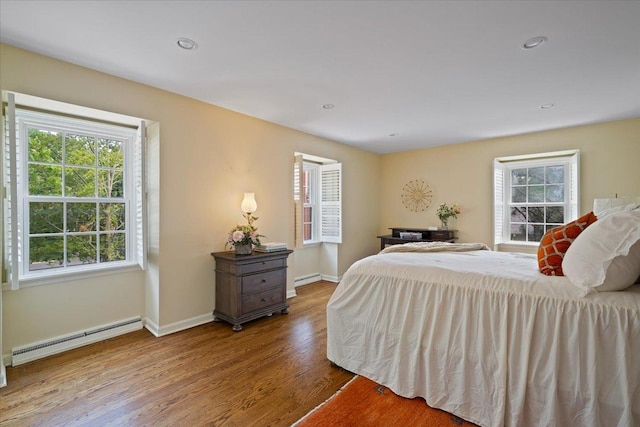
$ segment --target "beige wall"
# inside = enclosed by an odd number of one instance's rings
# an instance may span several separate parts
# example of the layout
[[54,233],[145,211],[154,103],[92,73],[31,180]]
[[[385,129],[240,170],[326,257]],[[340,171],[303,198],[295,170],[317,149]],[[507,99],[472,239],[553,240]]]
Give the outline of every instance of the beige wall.
[[298,249],[295,251],[296,269],[295,274],[295,278],[305,277],[316,274],[320,274],[321,268],[321,260],[322,254],[321,249],[321,245],[313,245]]
[[[341,276],[353,261],[376,252],[380,245],[375,236],[393,226],[422,227],[438,224],[434,209],[441,201],[461,203],[464,213],[452,224],[459,229],[461,241],[481,241],[491,245],[492,221],[492,163],[493,157],[577,148],[581,150],[582,183],[581,212],[589,211],[593,197],[640,194],[640,119],[538,133],[380,156],[252,118],[194,100],[0,44],[0,88],[74,104],[145,118],[160,125],[152,130],[160,137],[150,150],[150,267],[146,272],[129,273],[3,292],[2,350],[5,355],[13,347],[138,315],[145,316],[162,329],[210,314],[214,304],[214,264],[209,252],[223,250],[226,233],[235,223],[243,221],[239,206],[244,191],[256,192],[260,230],[271,241],[283,241],[293,246],[292,166],[295,151],[338,160],[343,163],[343,244],[339,245],[336,266],[319,265],[331,271],[322,274]],[[401,205],[400,193],[406,181],[422,179],[431,185],[435,196],[431,207],[423,213],[411,213]],[[307,271],[301,255],[299,268],[295,252],[289,259],[289,291],[297,271]],[[326,259],[336,256],[327,248]]]
[[[621,121],[604,123],[487,140],[386,155],[382,157],[382,182],[381,199],[388,202],[381,204],[381,219],[379,231],[386,232],[388,227],[413,227],[424,228],[430,225],[440,225],[435,212],[441,202],[461,204],[462,212],[457,219],[453,219],[452,227],[459,229],[460,242],[483,242],[492,247],[493,241],[493,226],[492,205],[493,201],[492,160],[497,157],[573,149],[580,149],[580,211],[585,214],[591,210],[594,198],[621,196],[640,195],[640,118]],[[415,179],[421,179],[430,185],[433,192],[433,202],[426,211],[418,213],[411,212],[402,205],[400,195],[404,184]]]
[[[4,45],[0,45],[0,89],[22,93],[147,119],[159,123],[159,146],[154,146],[151,155],[156,163],[151,172],[153,178],[152,229],[150,259],[151,267],[146,273],[130,273],[3,292],[3,354],[13,347],[138,315],[147,316],[161,328],[211,314],[214,304],[214,263],[210,253],[223,250],[227,231],[235,224],[243,221],[240,205],[243,191],[255,192],[258,204],[259,230],[268,236],[267,240],[288,242],[293,247],[292,183],[293,153],[297,151],[334,159],[343,163],[343,212],[344,242],[339,248],[338,267],[340,274],[354,261],[375,251],[379,217],[378,199],[380,156],[236,113],[188,98]],[[296,267],[295,256],[291,256],[288,288],[292,289]]]

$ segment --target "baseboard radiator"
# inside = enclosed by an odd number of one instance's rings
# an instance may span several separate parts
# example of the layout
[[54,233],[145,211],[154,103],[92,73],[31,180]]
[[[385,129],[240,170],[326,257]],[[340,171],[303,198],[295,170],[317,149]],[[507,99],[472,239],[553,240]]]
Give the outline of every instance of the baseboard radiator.
[[305,276],[296,277],[294,280],[294,287],[301,286],[312,283],[322,280],[321,274],[317,273],[313,273]]
[[14,366],[83,346],[137,330],[142,329],[142,320],[139,316],[121,321],[97,327],[92,329],[54,338],[49,340],[18,347],[12,349],[11,358],[11,364]]

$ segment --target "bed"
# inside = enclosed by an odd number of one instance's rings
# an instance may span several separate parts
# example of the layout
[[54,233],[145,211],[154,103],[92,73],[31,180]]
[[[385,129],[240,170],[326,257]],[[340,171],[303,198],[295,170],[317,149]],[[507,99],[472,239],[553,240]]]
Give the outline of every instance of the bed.
[[[365,376],[408,398],[423,397],[430,406],[442,409],[481,426],[640,426],[640,284],[618,292],[593,292],[575,286],[565,277],[546,276],[540,273],[535,255],[491,251],[483,245],[462,247],[456,251],[397,249],[371,256],[354,263],[346,272],[327,305],[327,354],[330,361],[354,373]],[[415,247],[426,244],[408,244]]]

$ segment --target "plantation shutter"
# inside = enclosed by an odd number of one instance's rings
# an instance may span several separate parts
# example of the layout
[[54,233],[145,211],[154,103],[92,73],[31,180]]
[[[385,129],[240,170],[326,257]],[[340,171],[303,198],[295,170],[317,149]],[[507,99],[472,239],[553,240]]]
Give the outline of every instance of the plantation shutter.
[[320,206],[321,228],[321,237],[323,242],[342,243],[341,196],[341,163],[329,164],[320,166],[321,182],[321,197]]
[[578,192],[579,166],[579,153],[577,152],[569,158],[569,167],[570,171],[569,175],[570,183],[569,218],[566,219],[565,222],[573,221],[579,217],[579,196]]
[[294,207],[294,226],[295,248],[299,248],[303,247],[303,202],[302,198],[303,186],[302,178],[303,172],[303,155],[296,155],[294,158],[293,183]]
[[494,159],[494,246],[504,242],[504,226],[503,228],[505,212],[504,175],[505,170],[504,165],[500,162]]
[[146,230],[147,226],[146,220],[147,216],[146,185],[146,169],[145,165],[146,151],[146,121],[141,121],[137,134],[134,150],[135,173],[136,203],[136,232],[137,236],[136,241],[137,262],[143,270],[146,268],[147,240]]
[[18,189],[17,177],[18,175],[18,152],[15,107],[15,95],[12,93],[8,93],[8,103],[5,116],[5,143],[3,152],[4,158],[4,166],[5,170],[4,179],[5,201],[4,205],[5,233],[5,264],[6,278],[12,290],[19,290],[19,276],[21,252],[20,238],[19,209],[17,193]]

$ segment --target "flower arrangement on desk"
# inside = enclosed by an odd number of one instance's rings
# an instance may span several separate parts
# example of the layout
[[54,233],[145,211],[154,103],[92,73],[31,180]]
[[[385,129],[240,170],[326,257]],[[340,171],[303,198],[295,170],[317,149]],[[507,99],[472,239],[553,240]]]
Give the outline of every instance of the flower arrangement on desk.
[[252,225],[237,225],[231,229],[228,235],[227,243],[225,244],[225,248],[232,246],[231,247],[252,245],[256,246],[261,244],[260,237],[266,237],[263,235],[259,234],[256,227]]
[[445,202],[439,205],[436,213],[442,224],[442,229],[448,229],[447,222],[450,217],[457,218],[457,215],[462,212],[460,208],[455,202],[452,206],[448,206]]

